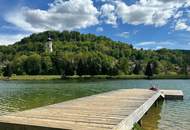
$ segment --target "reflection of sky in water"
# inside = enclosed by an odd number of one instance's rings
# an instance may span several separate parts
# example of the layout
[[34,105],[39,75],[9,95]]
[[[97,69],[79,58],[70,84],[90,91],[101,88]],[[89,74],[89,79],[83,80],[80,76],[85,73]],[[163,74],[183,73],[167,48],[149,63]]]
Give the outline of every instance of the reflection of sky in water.
[[105,81],[88,81],[82,82],[72,81],[7,81],[0,81],[0,114],[4,114],[8,112],[23,110],[60,102],[71,99],[90,95],[111,90],[123,88],[148,88],[152,84],[158,84],[161,88],[174,89],[181,89],[184,91],[185,97],[184,101],[165,101],[163,104],[156,108],[152,108],[147,116],[145,116],[143,125],[146,129],[144,130],[190,130],[190,87],[189,89],[190,80],[154,80],[150,81],[144,80],[109,80]]

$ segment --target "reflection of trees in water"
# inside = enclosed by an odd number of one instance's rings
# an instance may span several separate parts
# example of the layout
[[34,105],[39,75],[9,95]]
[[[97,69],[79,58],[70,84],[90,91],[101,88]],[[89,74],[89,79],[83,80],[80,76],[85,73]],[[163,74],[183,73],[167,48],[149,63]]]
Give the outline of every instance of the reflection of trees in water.
[[159,120],[161,119],[161,115],[160,117],[163,102],[162,99],[157,106],[153,105],[146,115],[143,117],[142,122],[142,126],[144,130],[159,130],[158,126],[159,122]]

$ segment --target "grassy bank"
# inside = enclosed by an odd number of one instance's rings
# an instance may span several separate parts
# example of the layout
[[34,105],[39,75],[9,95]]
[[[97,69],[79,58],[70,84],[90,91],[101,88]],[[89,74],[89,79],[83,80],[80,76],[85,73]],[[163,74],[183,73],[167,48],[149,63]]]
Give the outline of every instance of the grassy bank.
[[157,75],[151,78],[155,79],[190,79],[190,75]]
[[98,75],[94,76],[69,76],[62,78],[65,79],[72,79],[70,80],[75,79],[190,79],[190,76],[182,75],[157,75],[150,78],[146,77],[148,76],[142,75],[119,75],[115,76],[101,75]]
[[[99,79],[148,79],[147,76],[141,75],[119,75],[115,76],[101,75],[89,76],[85,75],[87,76],[67,76],[62,79],[65,80],[86,80],[90,79],[88,80]],[[61,78],[61,76],[59,75],[33,75],[35,76],[27,75],[20,75],[18,76],[14,75],[8,80],[60,80]],[[158,75],[151,77],[151,79],[190,79],[190,76],[180,75]],[[8,79],[2,76],[0,76],[0,80],[6,80]]]
[[62,78],[65,79],[145,79],[146,77],[147,76],[139,75],[119,75],[115,76],[103,75],[98,75],[92,76],[86,75],[84,76],[67,76]]
[[[18,76],[13,76],[8,79],[10,80],[60,80],[61,78],[61,76],[59,75],[36,75],[32,76],[28,75],[20,75]],[[7,80],[7,78],[6,78],[2,76],[0,76],[0,80]]]

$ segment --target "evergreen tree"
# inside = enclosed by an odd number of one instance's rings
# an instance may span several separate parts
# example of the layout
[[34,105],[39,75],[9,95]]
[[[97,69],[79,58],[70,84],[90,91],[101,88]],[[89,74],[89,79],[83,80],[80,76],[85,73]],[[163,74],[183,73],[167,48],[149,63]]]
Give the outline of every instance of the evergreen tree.
[[85,74],[86,69],[87,69],[83,61],[82,60],[81,58],[78,63],[76,73],[77,71],[77,75],[81,76]]
[[148,62],[146,68],[145,75],[149,77],[149,79],[152,75],[153,77],[153,64],[150,62]]
[[123,58],[119,59],[119,61],[118,66],[121,71],[125,74],[128,74],[129,72],[129,68],[128,59],[126,58]]
[[69,61],[71,62],[67,62],[65,63],[64,74],[66,76],[73,76],[75,73],[75,68],[74,61]]
[[141,66],[138,62],[137,64],[136,62],[135,67],[133,71],[134,74],[140,74],[141,68]]
[[3,73],[4,71],[3,75],[4,77],[8,77],[8,78],[12,76],[12,68],[11,64],[7,64],[6,68],[5,66]]

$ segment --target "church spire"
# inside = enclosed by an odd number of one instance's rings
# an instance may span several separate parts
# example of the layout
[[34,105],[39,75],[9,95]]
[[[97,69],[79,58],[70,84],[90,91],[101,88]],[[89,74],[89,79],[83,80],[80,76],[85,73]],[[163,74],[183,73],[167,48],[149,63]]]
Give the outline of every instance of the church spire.
[[49,33],[48,32],[48,37],[46,45],[46,51],[51,53],[52,51],[53,53],[53,49],[52,45],[53,47],[52,39]]

